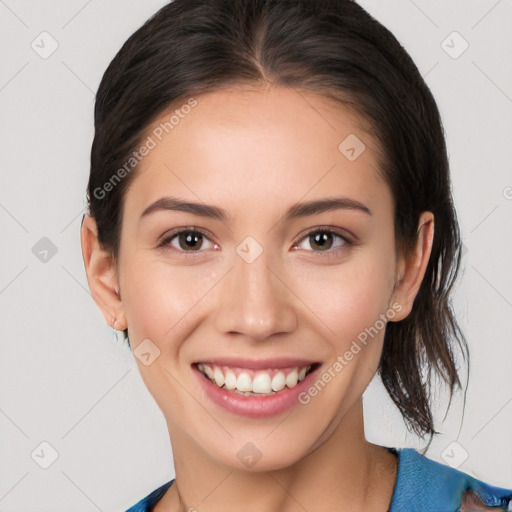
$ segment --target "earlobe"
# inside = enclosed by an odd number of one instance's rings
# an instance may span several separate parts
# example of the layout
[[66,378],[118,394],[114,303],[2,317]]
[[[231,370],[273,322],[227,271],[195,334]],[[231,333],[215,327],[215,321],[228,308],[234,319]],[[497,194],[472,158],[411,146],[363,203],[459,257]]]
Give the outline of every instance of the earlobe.
[[392,321],[400,321],[407,317],[411,312],[415,298],[421,286],[431,254],[434,236],[434,215],[430,212],[423,212],[420,216],[418,224],[418,233],[416,245],[407,257],[401,257],[398,266],[397,276],[393,296],[394,301],[400,303],[402,307],[399,314],[394,317]]
[[81,240],[82,254],[89,287],[92,297],[102,313],[108,325],[117,330],[124,330],[126,327],[126,320],[119,291],[119,285],[117,273],[111,253],[103,249],[99,244],[96,223],[94,218],[89,215],[85,215],[82,221],[81,230]]

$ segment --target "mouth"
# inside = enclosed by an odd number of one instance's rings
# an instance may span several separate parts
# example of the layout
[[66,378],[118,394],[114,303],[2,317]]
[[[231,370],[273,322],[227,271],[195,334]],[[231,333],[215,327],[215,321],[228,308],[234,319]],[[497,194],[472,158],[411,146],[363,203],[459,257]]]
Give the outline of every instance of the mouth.
[[199,362],[192,365],[204,378],[213,383],[219,388],[232,393],[244,396],[269,396],[278,394],[289,389],[292,389],[322,364],[318,362],[285,367],[251,368],[236,366],[230,366],[222,364],[216,364],[209,362]]

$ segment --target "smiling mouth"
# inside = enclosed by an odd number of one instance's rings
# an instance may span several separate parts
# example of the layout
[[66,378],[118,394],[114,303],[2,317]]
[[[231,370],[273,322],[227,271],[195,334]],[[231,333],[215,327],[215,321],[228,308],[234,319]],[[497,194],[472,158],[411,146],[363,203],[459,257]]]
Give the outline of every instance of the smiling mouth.
[[201,374],[207,379],[215,384],[220,388],[245,396],[263,396],[276,394],[286,389],[290,389],[294,387],[308,375],[319,367],[321,363],[314,363],[299,367],[258,369],[258,370],[237,367],[221,366],[209,363],[194,363],[194,365]]

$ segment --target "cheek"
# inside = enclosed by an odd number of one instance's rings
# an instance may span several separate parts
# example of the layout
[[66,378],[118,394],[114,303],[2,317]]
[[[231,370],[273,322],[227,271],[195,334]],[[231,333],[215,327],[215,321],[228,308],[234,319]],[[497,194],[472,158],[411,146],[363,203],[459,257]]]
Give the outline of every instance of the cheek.
[[131,338],[133,338],[134,345],[146,338],[150,339],[163,351],[172,351],[174,345],[172,339],[185,339],[201,311],[201,303],[222,277],[223,273],[206,266],[174,266],[156,260],[132,258],[133,264],[124,269],[123,305],[126,313]]
[[[318,318],[323,325],[326,338],[333,340],[338,353],[342,353],[351,342],[367,329],[373,326],[387,310],[393,282],[394,261],[391,256],[392,252],[365,250],[354,256],[348,261],[338,266],[326,267],[315,274],[308,273],[308,278],[299,283],[297,294],[314,314],[313,318]],[[382,321],[378,321],[377,329],[382,330]]]

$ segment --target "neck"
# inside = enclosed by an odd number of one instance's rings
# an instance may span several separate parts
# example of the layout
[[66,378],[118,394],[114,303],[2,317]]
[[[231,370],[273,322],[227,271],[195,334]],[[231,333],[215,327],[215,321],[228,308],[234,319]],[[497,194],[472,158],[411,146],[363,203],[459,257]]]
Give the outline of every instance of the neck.
[[154,510],[158,512],[170,512],[196,510],[200,512],[237,512],[241,509],[247,512],[291,512],[309,510],[322,511],[333,510],[371,510],[375,512],[386,512],[391,500],[396,477],[396,461],[394,456],[383,448],[367,442],[364,436],[362,404],[360,400],[347,412],[335,427],[328,427],[322,437],[303,458],[283,468],[265,471],[243,471],[217,462],[208,456],[184,434],[171,436],[176,477],[173,484]]

